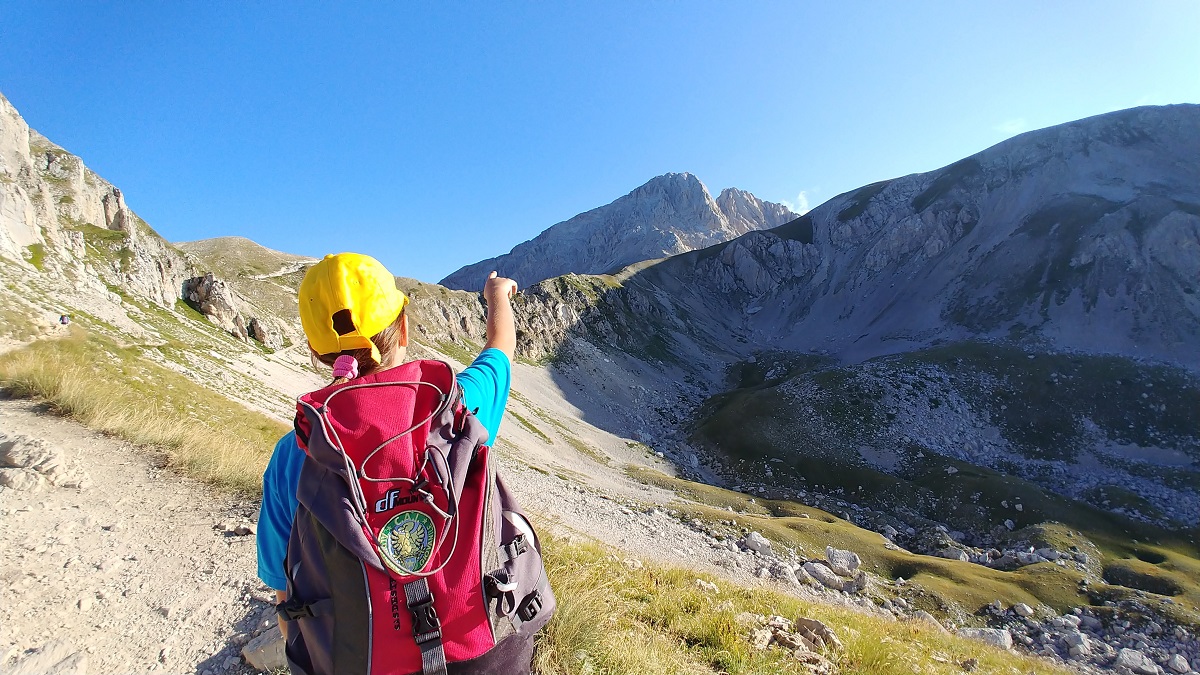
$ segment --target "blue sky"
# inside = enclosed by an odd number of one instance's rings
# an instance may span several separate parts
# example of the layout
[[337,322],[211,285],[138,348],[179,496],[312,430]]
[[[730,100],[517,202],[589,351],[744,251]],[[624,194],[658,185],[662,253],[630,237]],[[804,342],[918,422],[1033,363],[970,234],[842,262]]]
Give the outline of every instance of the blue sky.
[[1026,130],[1143,104],[1200,102],[1200,2],[1183,0],[1154,2],[853,2],[372,3],[355,9],[343,3],[81,3],[6,2],[0,18],[0,88],[29,123],[123,189],[132,208],[172,241],[241,234],[276,249],[315,256],[342,249],[374,253],[397,274],[433,282],[462,265],[505,252],[556,222],[616,199],[659,173],[690,170],[714,192],[735,185],[769,200],[811,205],[876,180],[937,168]]

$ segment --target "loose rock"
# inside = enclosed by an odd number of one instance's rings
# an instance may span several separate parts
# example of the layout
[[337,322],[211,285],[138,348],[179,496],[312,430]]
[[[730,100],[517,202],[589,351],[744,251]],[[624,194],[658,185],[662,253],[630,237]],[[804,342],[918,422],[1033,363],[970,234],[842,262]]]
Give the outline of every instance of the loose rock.
[[279,628],[276,624],[270,628],[244,646],[241,653],[246,663],[260,671],[271,671],[286,668],[286,659],[284,653],[284,641]]

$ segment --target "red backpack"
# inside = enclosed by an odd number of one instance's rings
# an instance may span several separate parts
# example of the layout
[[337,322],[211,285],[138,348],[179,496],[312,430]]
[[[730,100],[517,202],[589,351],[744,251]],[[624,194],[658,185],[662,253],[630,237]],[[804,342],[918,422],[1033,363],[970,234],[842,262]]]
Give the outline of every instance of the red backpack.
[[417,361],[306,394],[298,400],[297,438],[307,454],[300,473],[297,509],[286,556],[287,601],[279,605],[278,614],[289,623],[286,653],[292,673],[434,674],[439,673],[528,674],[534,635],[550,618],[555,606],[534,530],[491,464],[486,429],[463,405],[453,371],[443,361]]

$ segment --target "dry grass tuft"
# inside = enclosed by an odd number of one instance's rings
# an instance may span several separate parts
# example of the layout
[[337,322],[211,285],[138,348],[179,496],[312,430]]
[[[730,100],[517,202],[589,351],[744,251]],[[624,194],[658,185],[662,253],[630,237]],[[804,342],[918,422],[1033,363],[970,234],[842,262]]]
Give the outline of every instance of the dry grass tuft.
[[259,490],[261,475],[276,440],[289,430],[285,425],[241,406],[190,381],[186,377],[141,358],[135,349],[125,348],[76,328],[68,339],[40,341],[0,357],[0,386],[12,396],[44,399],[58,412],[92,428],[139,444],[162,449],[170,465],[191,476],[241,493],[252,494]]
[[[754,650],[748,642],[749,629],[734,620],[739,613],[817,618],[829,625],[844,643],[844,650],[824,655],[836,663],[840,675],[948,675],[962,673],[962,661],[978,659],[978,672],[1044,675],[1065,675],[1066,671],[1045,662],[944,634],[921,623],[891,621],[845,608],[813,603],[769,589],[744,587],[689,570],[646,564],[640,569],[630,569],[610,549],[591,543],[575,543],[547,537],[545,543],[548,570],[559,604],[557,615],[540,637],[535,671],[544,675],[637,675],[648,673],[808,674],[802,665],[780,649]],[[718,584],[721,593],[711,594],[696,586],[697,577]]]

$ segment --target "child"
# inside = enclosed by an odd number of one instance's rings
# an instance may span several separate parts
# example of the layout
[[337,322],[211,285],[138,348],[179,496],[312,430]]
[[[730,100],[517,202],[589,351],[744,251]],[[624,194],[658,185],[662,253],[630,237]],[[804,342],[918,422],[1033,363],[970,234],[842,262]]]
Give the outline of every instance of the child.
[[[405,310],[409,298],[395,287],[395,278],[377,261],[365,255],[345,253],[327,256],[308,271],[299,289],[299,307],[303,329],[315,359],[333,368],[334,382],[322,392],[341,384],[401,366],[405,360],[409,333]],[[486,445],[494,444],[510,390],[511,362],[516,340],[510,299],[518,289],[515,282],[491,272],[483,292],[487,307],[487,340],[481,354],[455,379],[462,391],[462,403],[486,429]],[[303,428],[303,416],[297,416],[297,430],[302,432],[300,443],[295,430],[278,441],[263,477],[263,499],[257,532],[259,578],[276,591],[281,605],[286,600],[289,578],[285,569],[289,538],[299,504],[297,488],[305,461],[309,427]],[[453,672],[482,672],[527,673],[532,655],[532,639],[491,648],[504,663],[489,663],[479,656],[478,669]],[[281,628],[295,630],[296,620],[282,621],[286,613],[281,611]],[[289,657],[291,662],[294,637],[289,637]],[[543,600],[535,592],[530,594],[537,605]],[[445,655],[441,667],[431,672],[445,672]],[[414,613],[414,632],[420,619]],[[433,667],[422,661],[426,673]],[[431,614],[436,628],[437,614]],[[541,596],[549,596],[548,586]]]

